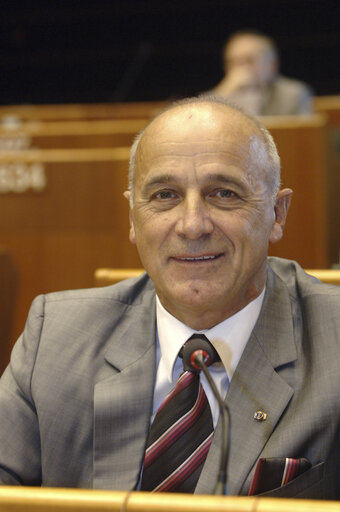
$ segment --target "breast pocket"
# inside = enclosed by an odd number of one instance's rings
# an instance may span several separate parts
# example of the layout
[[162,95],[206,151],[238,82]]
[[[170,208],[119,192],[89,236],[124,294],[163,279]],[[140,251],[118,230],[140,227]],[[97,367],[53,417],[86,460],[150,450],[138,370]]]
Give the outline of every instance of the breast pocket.
[[302,498],[319,499],[324,497],[321,483],[324,477],[324,462],[322,462],[314,466],[282,487],[279,487],[258,495],[258,496]]

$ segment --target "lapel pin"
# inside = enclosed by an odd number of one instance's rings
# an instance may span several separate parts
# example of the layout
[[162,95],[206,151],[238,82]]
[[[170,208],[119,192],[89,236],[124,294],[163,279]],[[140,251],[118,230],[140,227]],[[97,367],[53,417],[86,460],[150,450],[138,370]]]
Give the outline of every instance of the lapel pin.
[[265,421],[267,417],[267,414],[265,412],[261,411],[256,411],[254,414],[254,419],[258,421]]

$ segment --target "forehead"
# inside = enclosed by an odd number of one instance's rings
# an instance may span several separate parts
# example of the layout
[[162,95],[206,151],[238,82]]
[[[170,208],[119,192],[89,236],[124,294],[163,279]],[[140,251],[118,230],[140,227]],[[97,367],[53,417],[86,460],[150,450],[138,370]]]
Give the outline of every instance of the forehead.
[[260,38],[255,36],[247,35],[238,37],[231,41],[227,46],[225,50],[225,56],[231,59],[241,57],[248,55],[252,56],[259,54],[268,48],[264,41]]
[[222,106],[217,108],[200,104],[193,104],[182,108],[177,108],[166,112],[149,125],[141,140],[137,151],[136,160],[137,175],[144,174],[154,167],[160,165],[166,160],[183,161],[189,157],[194,158],[201,164],[225,161],[243,166],[247,165],[252,146],[262,137],[255,125],[242,114],[227,107]]

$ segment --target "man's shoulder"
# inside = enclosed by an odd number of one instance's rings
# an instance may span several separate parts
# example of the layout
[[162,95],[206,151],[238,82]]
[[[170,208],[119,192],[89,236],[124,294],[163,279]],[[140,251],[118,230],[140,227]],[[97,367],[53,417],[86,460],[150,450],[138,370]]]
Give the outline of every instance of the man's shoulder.
[[281,88],[287,91],[295,92],[298,91],[298,92],[302,90],[305,91],[311,92],[309,86],[305,83],[302,81],[284,76],[283,75],[279,75],[275,81],[275,85],[277,88]]
[[125,280],[115,285],[105,287],[62,291],[50,293],[36,297],[31,306],[23,335],[37,339],[43,337],[45,341],[51,339],[60,346],[63,341],[67,345],[70,339],[77,339],[77,343],[88,343],[89,336],[93,339],[100,339],[103,333],[111,332],[116,326],[131,322],[137,323],[149,319],[153,320],[155,312],[155,293],[153,285],[147,274],[143,274],[140,278]]
[[332,297],[340,304],[340,286],[333,285],[324,283],[312,275],[307,273],[296,261],[277,257],[268,257],[268,263],[271,269],[279,280],[287,287],[291,296],[295,296],[302,299],[314,296]]
[[308,85],[298,80],[289,78],[279,75],[272,83],[269,88],[269,95],[264,107],[263,115],[287,115],[310,114],[313,112],[312,97],[312,91]]
[[113,285],[100,287],[96,287],[84,289],[78,289],[52,292],[39,297],[43,299],[46,304],[61,303],[72,304],[91,303],[115,302],[130,305],[136,305],[145,303],[153,297],[155,293],[153,284],[148,275],[144,272],[140,277],[127,279]]

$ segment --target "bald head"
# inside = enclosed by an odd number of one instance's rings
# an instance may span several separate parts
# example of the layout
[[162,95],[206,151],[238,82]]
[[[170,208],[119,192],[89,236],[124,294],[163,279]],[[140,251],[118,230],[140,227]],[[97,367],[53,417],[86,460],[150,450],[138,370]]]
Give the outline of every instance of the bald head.
[[223,99],[201,97],[183,100],[172,105],[156,117],[137,137],[131,149],[129,176],[129,186],[132,204],[133,188],[138,175],[138,171],[152,156],[153,147],[156,143],[159,150],[162,145],[166,148],[169,144],[192,138],[191,134],[197,135],[201,134],[198,150],[202,151],[204,142],[211,138],[215,139],[217,143],[223,143],[233,135],[241,157],[247,155],[245,172],[252,183],[260,180],[268,189],[270,196],[274,199],[280,184],[280,161],[272,137],[263,125],[256,119],[246,114],[240,109],[233,106]]

